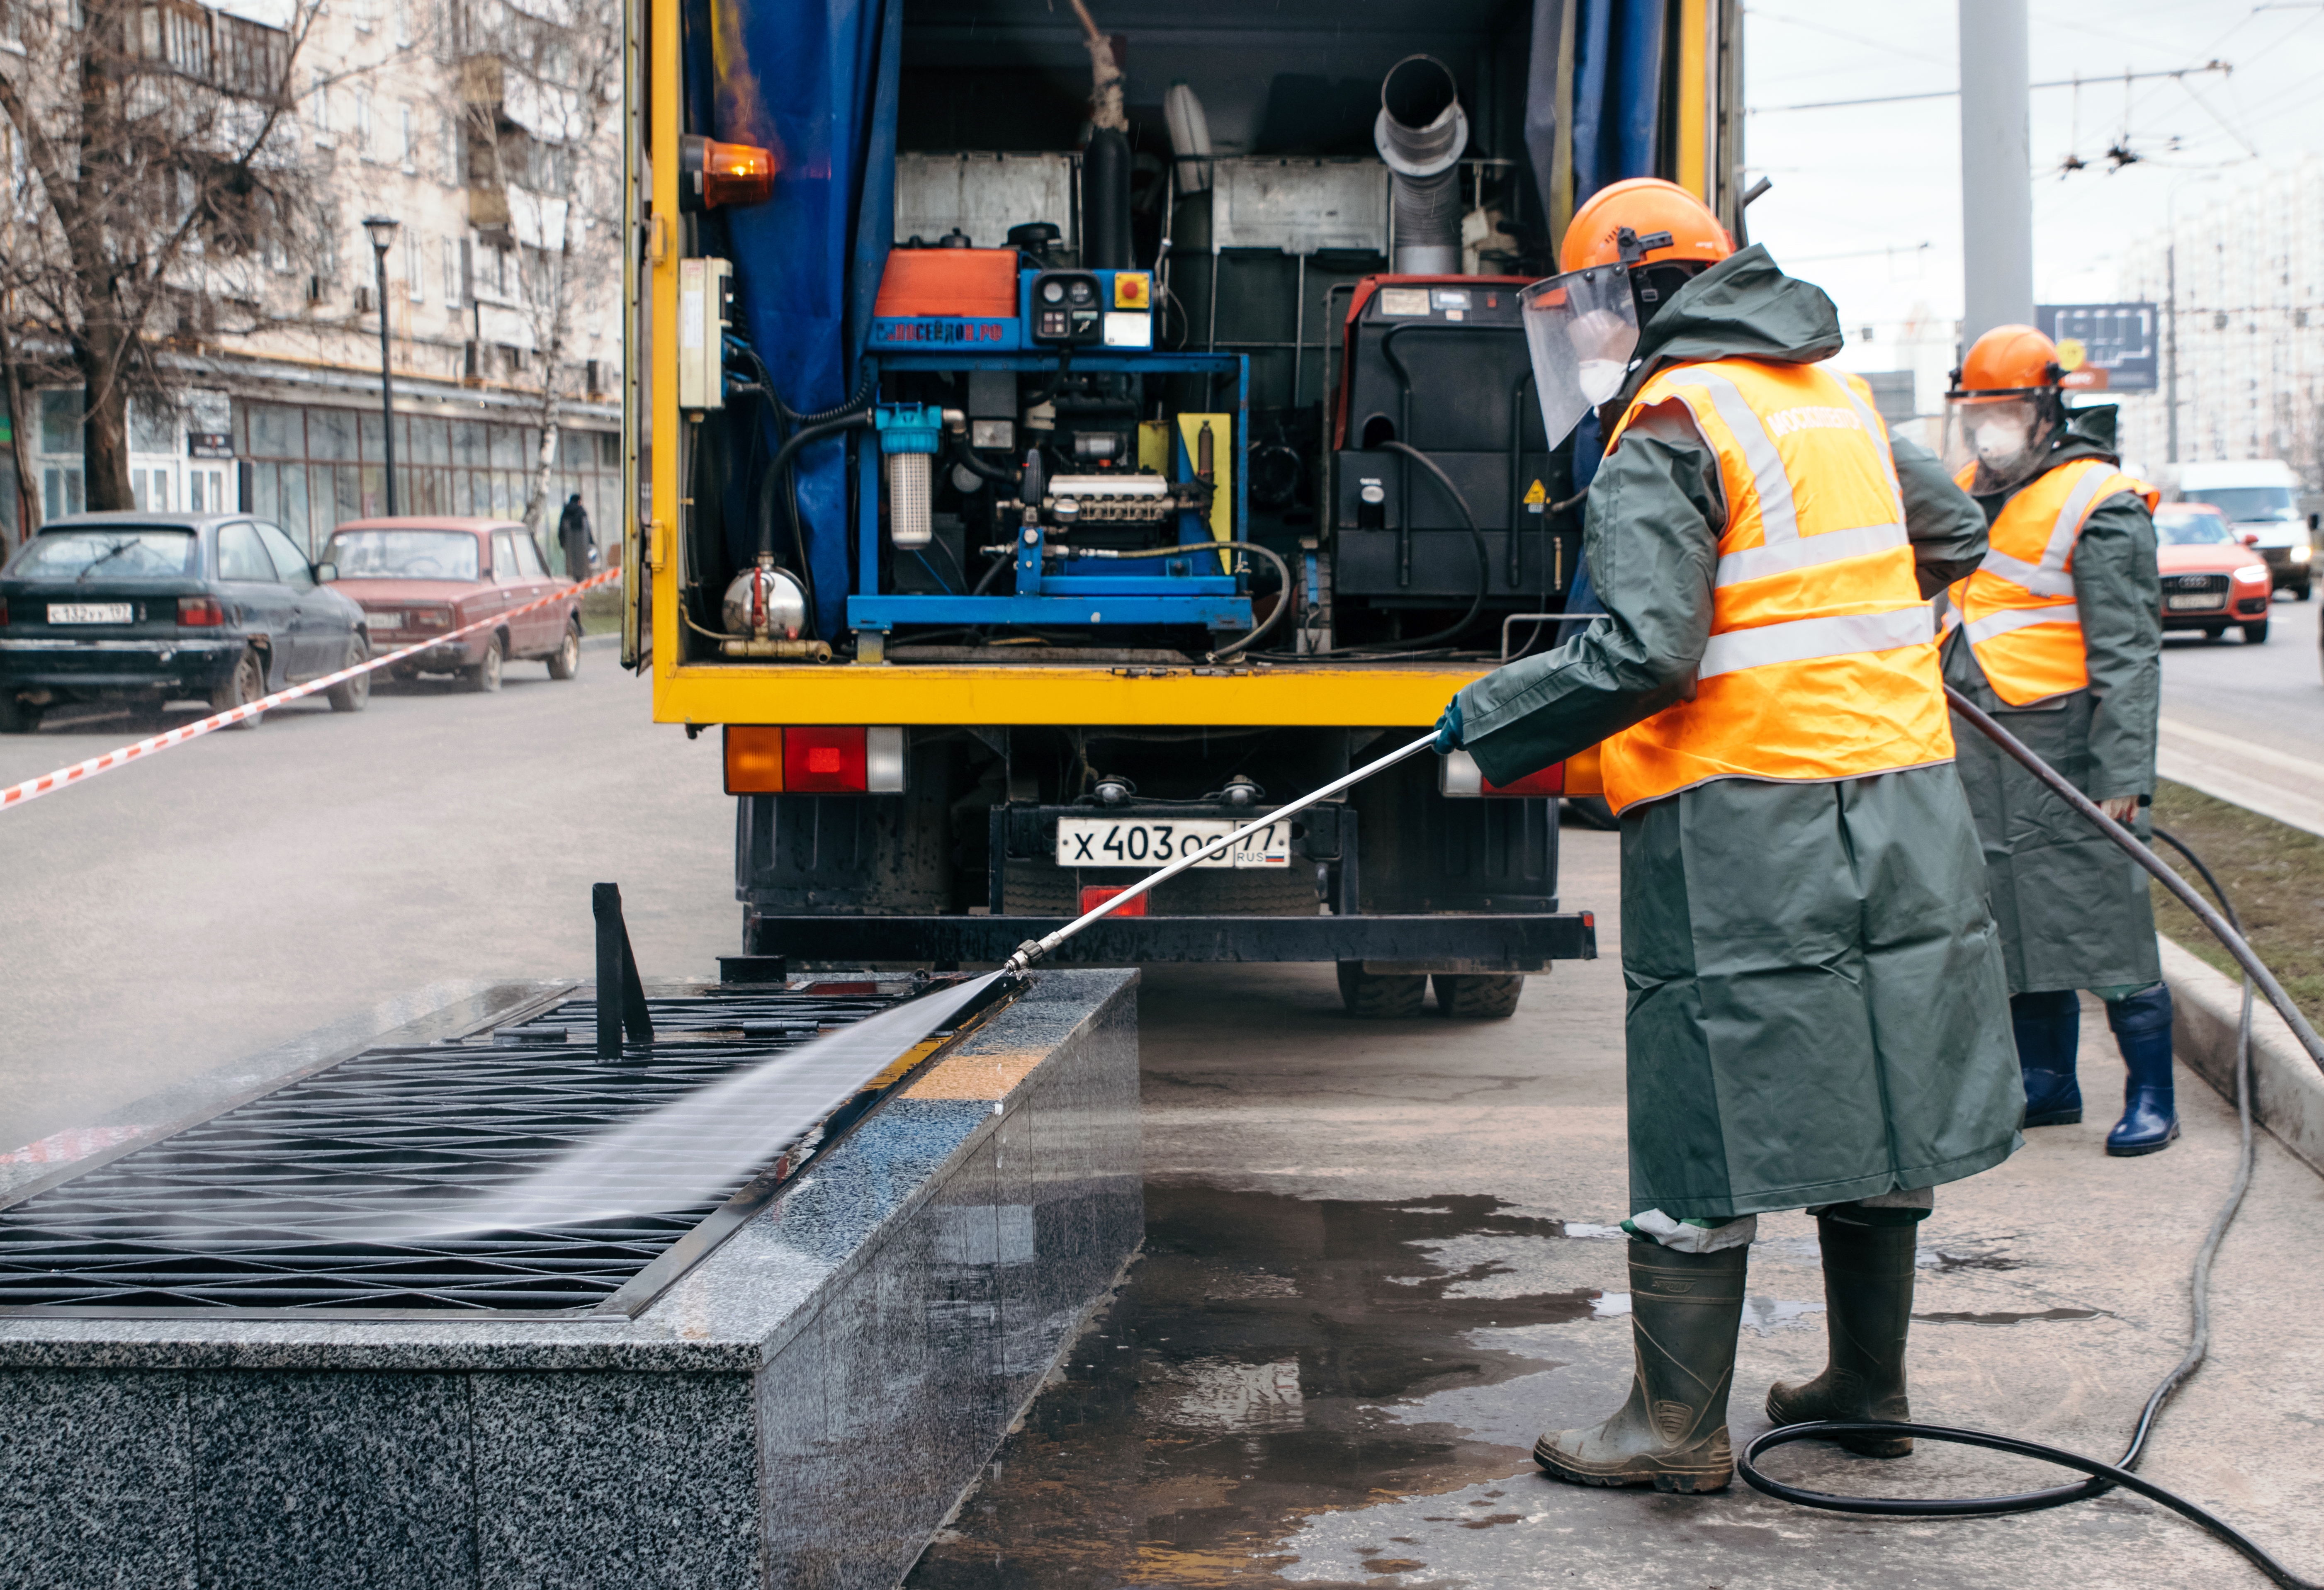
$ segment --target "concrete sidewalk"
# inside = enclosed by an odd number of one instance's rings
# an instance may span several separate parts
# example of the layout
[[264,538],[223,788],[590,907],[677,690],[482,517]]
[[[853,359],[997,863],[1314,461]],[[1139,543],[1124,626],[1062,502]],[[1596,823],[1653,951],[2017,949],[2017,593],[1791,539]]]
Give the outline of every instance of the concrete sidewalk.
[[[915,1586],[1384,1585],[2017,1589],[2030,1583],[2128,1586],[2263,1584],[2237,1557],[2168,1512],[2122,1495],[2022,1518],[1909,1523],[1800,1512],[1741,1486],[1702,1499],[1574,1489],[1541,1478],[1526,1451],[1537,1430],[1602,1418],[1628,1386],[1625,1128],[1615,836],[1565,830],[1564,901],[1597,912],[1608,958],[1536,979],[1508,1024],[1357,1023],[1342,1015],[1328,968],[1149,968],[1142,996],[1149,1217],[1146,1258],[1002,1453],[1000,1466],[908,1581]],[[2234,1170],[2234,1114],[2209,1088],[2181,1079],[2185,1136],[2162,1155],[2118,1161],[2101,1152],[2123,1073],[2100,1016],[2085,1011],[2086,1123],[2041,1130],[2004,1166],[1941,1190],[1923,1240],[1913,1348],[1914,1412],[1926,1420],[2024,1435],[2110,1458],[2187,1338],[2187,1268]],[[2144,1472],[2229,1517],[2309,1575],[2324,1571],[2308,1476],[2324,1453],[2324,1264],[2317,1264],[2324,1180],[2263,1137],[2255,1186],[2216,1269],[2213,1358],[2161,1421]],[[1765,1428],[1765,1387],[1822,1365],[1821,1285],[1810,1220],[1794,1214],[1763,1219],[1730,1415],[1738,1443]],[[1969,1495],[2061,1483],[2057,1471],[1962,1448],[1931,1448],[1891,1464],[1793,1447],[1769,1467],[1825,1490]]]

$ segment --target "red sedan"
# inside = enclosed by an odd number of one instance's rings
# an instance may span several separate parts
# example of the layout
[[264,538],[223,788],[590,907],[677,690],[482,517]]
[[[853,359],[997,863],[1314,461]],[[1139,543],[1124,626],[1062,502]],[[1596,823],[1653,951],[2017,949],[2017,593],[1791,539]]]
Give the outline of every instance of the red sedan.
[[2221,510],[2208,503],[2180,501],[2162,504],[2154,512],[2162,593],[2162,620],[2164,629],[2200,629],[2210,640],[2221,639],[2231,623],[2240,625],[2246,643],[2262,643],[2268,639],[2272,575],[2264,557],[2237,538]]
[[[337,588],[366,610],[374,653],[418,644],[559,592],[571,593],[574,582],[550,573],[531,537],[521,523],[487,519],[401,517],[349,521],[336,529],[322,561],[336,569]],[[431,648],[390,669],[397,678],[410,679],[422,673],[457,673],[471,689],[490,692],[500,688],[504,663],[512,659],[544,660],[552,679],[572,679],[577,671],[581,629],[576,598],[558,602]]]

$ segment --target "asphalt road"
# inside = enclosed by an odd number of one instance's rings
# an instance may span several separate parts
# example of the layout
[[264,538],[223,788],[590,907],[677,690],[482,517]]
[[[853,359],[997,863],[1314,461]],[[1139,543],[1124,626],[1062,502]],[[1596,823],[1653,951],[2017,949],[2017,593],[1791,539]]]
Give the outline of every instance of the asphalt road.
[[2324,833],[2324,667],[2319,667],[2319,620],[2324,618],[2324,599],[2299,604],[2281,598],[2273,604],[2269,641],[2259,647],[2246,646],[2238,637],[2208,644],[2198,636],[2173,636],[2165,644],[2163,703],[2158,767],[2162,775],[2315,832]]
[[[0,1151],[82,1125],[163,1086],[435,984],[595,975],[590,884],[619,882],[640,965],[649,978],[715,974],[716,954],[738,950],[741,915],[732,890],[733,803],[722,794],[718,740],[650,723],[648,686],[593,646],[573,682],[551,682],[540,664],[512,664],[501,693],[470,695],[446,680],[379,685],[363,713],[337,715],[318,701],[281,709],[251,731],[220,731],[0,815],[0,963],[8,1019],[0,1025]],[[0,786],[84,759],[153,731],[117,712],[0,739]]]
[[[1574,1490],[1541,1480],[1525,1453],[1537,1429],[1602,1418],[1621,1397],[1628,1372],[1621,985],[1613,836],[1566,830],[1565,904],[1597,912],[1607,958],[1534,980],[1514,1021],[1356,1023],[1342,1013],[1327,968],[1154,968],[1141,990],[1149,1223],[1148,1255],[912,1579],[917,1586],[1338,1585],[1624,1587],[2153,1585],[2256,1582],[2229,1553],[2144,1502],[2120,1496],[2022,1519],[1904,1525],[1797,1512],[1741,1487],[1704,1499]],[[431,985],[590,974],[589,882],[621,881],[648,977],[697,975],[736,940],[729,802],[719,793],[716,742],[649,723],[646,688],[593,649],[573,685],[520,668],[499,696],[383,690],[361,716],[302,707],[0,815],[0,961],[10,993],[0,1036],[0,1142],[19,1144],[86,1124],[158,1088]],[[2121,1071],[2099,1018],[2085,1016],[2086,1124],[2043,1130],[2005,1166],[1944,1190],[1926,1227],[1913,1362],[1916,1413],[2111,1455],[2186,1338],[2185,1270],[2233,1163],[2233,1115],[2201,1083],[2181,1078],[2186,1137],[2160,1157],[2110,1161],[2099,1150]],[[2324,1569],[2307,1485],[2324,1427],[2324,1267],[2313,1263],[2324,1183],[2263,1137],[2256,1185],[2218,1263],[2213,1361],[2165,1419],[2145,1472],[2232,1514],[2311,1575]],[[1763,1221],[1731,1411],[1738,1439],[1761,1428],[1765,1386],[1821,1364],[1821,1284],[1806,1219]],[[1829,1487],[1964,1494],[2054,1482],[2030,1465],[1936,1448],[1890,1465],[1794,1448],[1780,1471]],[[2266,650],[2172,648],[2171,701],[2314,688],[2313,655],[2281,636]],[[0,782],[78,760],[128,738],[118,720],[0,740]],[[2258,744],[2292,744],[2287,705],[2260,705]]]

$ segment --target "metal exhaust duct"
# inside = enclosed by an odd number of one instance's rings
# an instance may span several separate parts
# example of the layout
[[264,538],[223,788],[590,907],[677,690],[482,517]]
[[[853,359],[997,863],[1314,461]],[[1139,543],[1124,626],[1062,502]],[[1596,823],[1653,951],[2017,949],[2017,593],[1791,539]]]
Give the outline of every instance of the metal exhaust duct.
[[1450,275],[1462,273],[1461,211],[1457,164],[1468,143],[1469,129],[1451,69],[1433,57],[1417,53],[1397,63],[1382,80],[1382,106],[1375,123],[1375,144],[1391,171],[1394,241],[1392,269],[1396,274]]

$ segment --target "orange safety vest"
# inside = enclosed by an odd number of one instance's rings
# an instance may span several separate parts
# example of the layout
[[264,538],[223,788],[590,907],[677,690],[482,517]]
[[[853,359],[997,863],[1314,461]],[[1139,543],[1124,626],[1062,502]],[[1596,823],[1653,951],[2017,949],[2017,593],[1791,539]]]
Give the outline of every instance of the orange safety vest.
[[1711,632],[1692,697],[1609,738],[1601,748],[1605,795],[1617,810],[1726,777],[1794,783],[1830,781],[1950,761],[1954,754],[1930,607],[1922,598],[1886,433],[1876,411],[1849,383],[1816,366],[1730,358],[1671,367],[1646,383],[1608,442],[1609,452],[1643,407],[1683,401],[1718,460],[1728,517],[1718,545]]
[[[2070,462],[2045,472],[2010,498],[1990,526],[1988,552],[1973,574],[1948,588],[1944,631],[1965,625],[1971,653],[2001,701],[2022,707],[2089,686],[2085,643],[2079,619],[2072,570],[2073,551],[2089,514],[2102,502],[2126,491],[2141,497],[2152,512],[2160,493],[2098,458]],[[1955,476],[1965,491],[1975,476],[1973,463]]]

